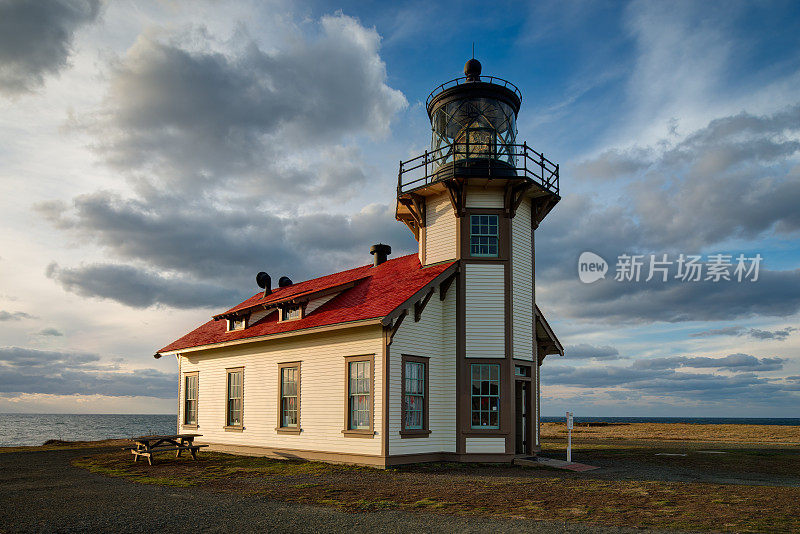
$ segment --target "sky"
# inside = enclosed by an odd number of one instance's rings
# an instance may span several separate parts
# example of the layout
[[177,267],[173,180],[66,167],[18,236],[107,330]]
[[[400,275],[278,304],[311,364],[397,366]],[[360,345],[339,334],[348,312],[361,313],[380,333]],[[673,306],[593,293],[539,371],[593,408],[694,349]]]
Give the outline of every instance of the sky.
[[[542,415],[555,416],[571,409],[577,416],[790,417],[800,414],[800,8],[796,2],[365,2],[0,0],[0,412],[69,413],[175,413],[177,383],[175,358],[152,359],[155,351],[257,291],[254,275],[262,270],[298,281],[370,262],[369,245],[389,242],[395,257],[416,250],[413,236],[393,215],[398,161],[418,155],[430,145],[430,126],[423,102],[434,87],[460,75],[473,47],[485,73],[512,80],[523,92],[517,137],[560,165],[561,201],[536,232],[536,299],[567,350],[564,357],[548,356],[542,368]],[[578,279],[581,253],[593,252],[608,264],[605,277],[587,284]],[[699,281],[679,277],[681,254],[704,269]],[[642,257],[641,277],[624,279],[626,257]],[[739,255],[751,271],[739,281],[734,271]],[[714,262],[730,279],[711,277]]]

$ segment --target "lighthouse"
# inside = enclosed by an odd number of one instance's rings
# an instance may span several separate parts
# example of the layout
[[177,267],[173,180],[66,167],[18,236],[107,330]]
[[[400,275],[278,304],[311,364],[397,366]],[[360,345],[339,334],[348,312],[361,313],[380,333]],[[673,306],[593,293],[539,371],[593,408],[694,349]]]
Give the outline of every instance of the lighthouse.
[[248,299],[219,314],[155,353],[177,357],[179,373],[178,431],[201,433],[210,450],[288,458],[303,458],[381,467],[431,461],[507,462],[539,451],[540,365],[547,354],[563,354],[563,349],[535,302],[535,230],[559,200],[559,168],[538,151],[517,140],[516,122],[522,101],[520,89],[504,79],[482,75],[480,62],[470,59],[463,76],[440,85],[426,99],[432,134],[430,150],[399,165],[396,218],[406,224],[419,244],[415,252],[391,258],[392,248],[383,242],[370,246],[371,263],[297,283],[283,275],[274,289],[267,271],[255,276],[259,291]]
[[396,218],[408,226],[418,243],[418,257],[423,267],[454,260],[459,263],[455,308],[455,349],[457,453],[466,454],[477,445],[494,439],[494,452],[503,445],[506,454],[532,454],[539,447],[540,396],[539,368],[546,354],[563,354],[563,349],[536,305],[535,278],[535,231],[559,200],[559,167],[524,141],[518,142],[516,125],[523,95],[513,83],[497,77],[483,75],[481,63],[473,58],[465,63],[464,76],[439,85],[427,98],[426,105],[431,127],[431,149],[410,160],[401,162],[398,175]]

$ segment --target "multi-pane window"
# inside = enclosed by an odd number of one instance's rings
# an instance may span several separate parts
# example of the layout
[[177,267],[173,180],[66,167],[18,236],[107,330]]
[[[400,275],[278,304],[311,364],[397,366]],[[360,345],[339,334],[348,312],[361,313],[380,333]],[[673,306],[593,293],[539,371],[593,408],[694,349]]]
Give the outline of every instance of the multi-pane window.
[[496,364],[471,364],[471,428],[499,429],[500,396],[500,366]]
[[470,253],[472,256],[493,257],[498,256],[498,215],[471,215],[470,220]]
[[404,425],[405,429],[424,429],[424,424],[425,364],[420,362],[406,361],[404,371]]
[[184,425],[197,425],[197,419],[198,385],[198,374],[185,374],[184,395]]
[[281,427],[290,428],[296,428],[298,425],[298,389],[299,367],[281,367]]
[[246,317],[237,317],[232,319],[228,319],[228,330],[231,331],[237,330],[241,330],[245,329],[246,325]]
[[349,393],[349,429],[370,429],[370,411],[371,413],[370,392],[371,374],[369,361],[353,361],[348,363]]
[[285,308],[284,308],[282,312],[282,316],[281,320],[286,321],[290,320],[299,319],[302,317],[302,310],[300,306],[290,306]]
[[226,422],[227,426],[238,427],[242,426],[243,385],[243,369],[238,369],[234,370],[229,370],[227,374],[227,418]]

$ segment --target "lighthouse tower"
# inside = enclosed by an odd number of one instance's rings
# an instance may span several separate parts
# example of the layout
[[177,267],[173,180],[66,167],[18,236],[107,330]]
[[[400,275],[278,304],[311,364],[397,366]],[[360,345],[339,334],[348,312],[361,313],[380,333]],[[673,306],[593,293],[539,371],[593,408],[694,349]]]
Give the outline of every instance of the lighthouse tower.
[[494,440],[505,447],[505,454],[532,454],[539,447],[539,367],[546,354],[563,353],[563,349],[535,304],[535,230],[559,200],[559,167],[517,137],[516,121],[523,98],[517,86],[503,79],[482,75],[480,62],[471,58],[464,67],[465,76],[442,84],[430,93],[426,103],[432,131],[430,151],[399,164],[396,217],[410,228],[419,244],[419,259],[423,267],[457,259],[459,264],[456,282],[456,453],[480,452],[472,444]]

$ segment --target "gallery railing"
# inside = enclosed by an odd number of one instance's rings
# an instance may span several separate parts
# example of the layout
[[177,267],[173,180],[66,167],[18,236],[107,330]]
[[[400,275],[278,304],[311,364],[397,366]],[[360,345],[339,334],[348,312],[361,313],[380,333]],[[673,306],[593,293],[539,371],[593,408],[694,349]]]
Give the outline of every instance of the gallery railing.
[[423,154],[407,161],[401,161],[398,176],[398,195],[412,191],[435,182],[464,175],[475,176],[482,176],[487,178],[515,176],[531,180],[541,187],[555,195],[559,195],[559,165],[552,162],[542,154],[525,144],[473,143],[455,142],[440,148],[434,152],[427,151]]
[[[466,83],[476,83],[464,77],[459,77],[444,83],[438,86],[431,92],[426,100],[426,108],[429,108],[431,102],[435,96],[449,88]],[[505,87],[514,92],[521,102],[522,100],[522,94],[518,87],[511,82],[501,78],[492,76],[481,76],[479,81],[481,82],[493,84]]]

